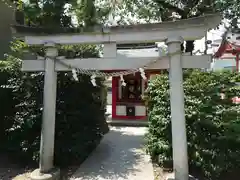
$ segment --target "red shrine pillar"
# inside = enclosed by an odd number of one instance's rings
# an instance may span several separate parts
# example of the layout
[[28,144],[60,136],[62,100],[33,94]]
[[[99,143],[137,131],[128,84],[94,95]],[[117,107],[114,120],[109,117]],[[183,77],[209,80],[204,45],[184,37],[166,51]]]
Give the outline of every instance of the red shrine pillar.
[[118,79],[116,77],[112,77],[112,117],[113,119],[116,118],[116,109],[117,95],[118,83]]
[[239,53],[237,53],[236,56],[236,71],[239,72]]

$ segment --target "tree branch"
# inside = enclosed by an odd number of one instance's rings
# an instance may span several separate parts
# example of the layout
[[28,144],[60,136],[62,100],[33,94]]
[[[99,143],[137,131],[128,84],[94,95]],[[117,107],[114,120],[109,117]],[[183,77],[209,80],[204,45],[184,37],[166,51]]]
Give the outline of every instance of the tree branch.
[[167,0],[153,0],[154,2],[158,4],[158,5],[170,10],[172,10],[178,13],[179,15],[184,16],[185,16],[185,11],[182,9],[167,2],[165,1]]

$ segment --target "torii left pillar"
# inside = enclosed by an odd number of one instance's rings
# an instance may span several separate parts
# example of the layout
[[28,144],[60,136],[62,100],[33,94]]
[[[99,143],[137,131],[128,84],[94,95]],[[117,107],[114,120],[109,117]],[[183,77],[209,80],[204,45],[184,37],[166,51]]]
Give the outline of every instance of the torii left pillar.
[[41,134],[40,157],[39,169],[32,172],[30,176],[31,180],[58,180],[60,177],[60,170],[55,168],[53,164],[54,162],[54,152],[55,130],[55,123],[56,107],[57,73],[55,70],[55,60],[58,54],[58,51],[54,44],[50,43],[45,44],[46,50],[45,67],[44,80],[43,107],[42,130]]

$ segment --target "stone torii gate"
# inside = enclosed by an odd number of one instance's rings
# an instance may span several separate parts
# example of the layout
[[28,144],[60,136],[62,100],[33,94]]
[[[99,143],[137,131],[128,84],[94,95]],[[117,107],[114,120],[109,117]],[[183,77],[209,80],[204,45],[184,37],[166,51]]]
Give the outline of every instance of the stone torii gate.
[[[44,104],[42,124],[41,144],[40,151],[40,164],[39,169],[35,170],[31,175],[31,180],[48,179],[58,179],[60,171],[53,167],[55,123],[56,89],[57,77],[57,71],[72,71],[68,66],[64,66],[63,62],[75,67],[83,69],[91,69],[103,71],[110,70],[128,70],[143,66],[150,63],[147,69],[170,69],[170,90],[171,110],[173,157],[174,171],[176,180],[188,180],[188,167],[187,144],[184,107],[184,98],[183,85],[182,68],[210,68],[211,56],[207,55],[199,56],[182,55],[181,50],[181,44],[185,40],[194,40],[202,38],[209,29],[214,28],[220,23],[222,17],[218,14],[213,14],[200,17],[172,22],[168,22],[151,24],[145,24],[122,26],[116,26],[105,29],[96,30],[93,32],[69,33],[47,34],[43,35],[44,32],[34,33],[31,28],[26,28],[15,25],[14,28],[16,35],[25,36],[25,42],[29,45],[46,45],[46,59],[38,59],[24,60],[22,63],[22,70],[28,72],[45,71],[44,86]],[[144,42],[160,42],[165,41],[170,55],[166,57],[145,57],[139,58],[129,57],[122,59],[118,56],[116,48],[117,44],[135,43]],[[57,44],[104,44],[104,58],[71,59],[63,59],[58,58]]]

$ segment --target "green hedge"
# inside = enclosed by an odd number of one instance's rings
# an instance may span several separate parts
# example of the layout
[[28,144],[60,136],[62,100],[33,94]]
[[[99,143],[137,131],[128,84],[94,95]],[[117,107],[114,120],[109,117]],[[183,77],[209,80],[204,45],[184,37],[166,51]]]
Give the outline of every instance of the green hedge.
[[[212,179],[216,180],[223,179],[231,179],[231,176],[240,170],[240,105],[232,103],[231,97],[240,96],[240,88],[236,86],[234,82],[240,80],[239,75],[228,71],[220,72],[203,72],[199,70],[186,70],[184,73],[185,110],[186,117],[188,144],[188,153],[191,173],[196,173],[207,179]],[[159,76],[150,82],[144,98],[148,107],[149,121],[149,131],[147,135],[147,150],[155,161],[162,166],[172,166],[172,145],[170,114],[170,104],[169,87],[168,74]],[[225,93],[225,99],[220,99],[220,93]]]
[[[58,74],[56,110],[56,124],[55,147],[55,164],[59,166],[82,162],[99,143],[104,134],[108,132],[108,127],[105,118],[106,88],[103,84],[103,80],[98,79],[98,87],[92,86],[89,76],[79,76],[79,81],[74,80],[71,73],[62,72]],[[0,120],[1,142],[1,151],[4,152],[12,153],[13,157],[19,159],[23,162],[28,163],[33,160],[37,162],[39,158],[40,139],[43,102],[43,73],[24,73],[20,71],[20,61],[14,60],[10,61],[0,62],[0,91],[1,107]]]

